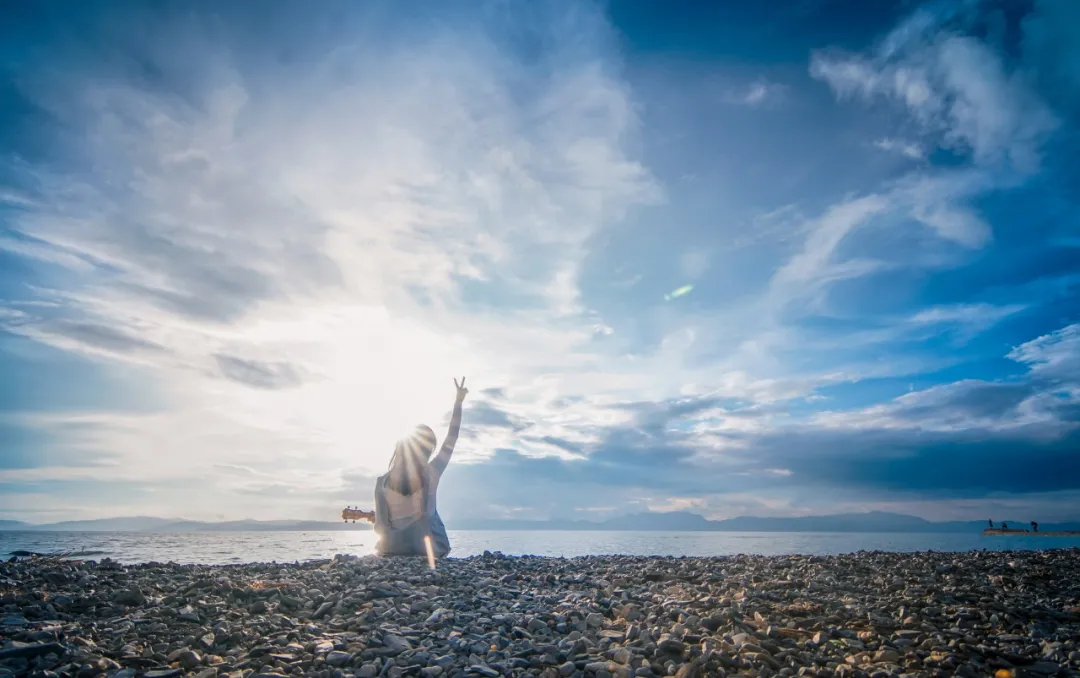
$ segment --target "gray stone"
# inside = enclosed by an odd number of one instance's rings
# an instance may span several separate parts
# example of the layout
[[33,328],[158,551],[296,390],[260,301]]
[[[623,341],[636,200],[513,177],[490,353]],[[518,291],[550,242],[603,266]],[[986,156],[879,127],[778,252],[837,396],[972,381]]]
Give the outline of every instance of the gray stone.
[[657,644],[657,651],[666,654],[677,654],[681,655],[685,649],[685,642],[669,637],[663,637]]
[[622,607],[620,613],[620,617],[630,622],[639,620],[643,617],[640,606],[629,604]]
[[178,616],[180,620],[196,623],[200,623],[200,616],[190,605],[182,607],[178,611]]
[[394,634],[385,634],[383,637],[383,642],[385,646],[396,654],[406,651],[411,649],[411,644],[404,637]]
[[725,623],[725,618],[720,615],[711,615],[701,619],[701,625],[710,632],[715,632],[721,628]]
[[546,623],[539,619],[534,617],[528,621],[526,628],[530,633],[538,633],[547,632],[549,628]]
[[328,653],[325,658],[325,662],[332,667],[341,667],[351,662],[353,656],[349,652],[337,651],[336,650]]
[[120,591],[113,597],[113,601],[117,603],[129,606],[140,606],[145,604],[147,600],[142,591],[137,588],[131,588]]
[[897,663],[900,659],[900,655],[896,650],[889,648],[881,648],[875,654],[872,661],[876,662]]
[[189,649],[183,651],[178,655],[174,657],[170,656],[171,657],[170,661],[178,662],[185,670],[191,671],[200,665],[202,660],[201,656],[195,651]]
[[437,624],[445,619],[454,616],[448,609],[440,607],[433,611],[425,621],[425,625],[432,625]]

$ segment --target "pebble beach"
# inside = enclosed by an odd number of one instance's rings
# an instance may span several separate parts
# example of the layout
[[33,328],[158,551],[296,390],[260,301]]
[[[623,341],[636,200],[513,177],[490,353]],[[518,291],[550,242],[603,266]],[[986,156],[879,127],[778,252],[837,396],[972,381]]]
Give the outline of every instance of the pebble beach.
[[672,676],[694,678],[713,676],[1080,676],[1080,549],[1018,552],[908,553],[863,552],[842,556],[612,557],[551,558],[506,556],[496,553],[439,561],[433,571],[423,558],[340,557],[307,563],[210,566],[30,558],[0,564],[0,675],[134,678],[320,676],[335,678],[497,676],[587,677]]

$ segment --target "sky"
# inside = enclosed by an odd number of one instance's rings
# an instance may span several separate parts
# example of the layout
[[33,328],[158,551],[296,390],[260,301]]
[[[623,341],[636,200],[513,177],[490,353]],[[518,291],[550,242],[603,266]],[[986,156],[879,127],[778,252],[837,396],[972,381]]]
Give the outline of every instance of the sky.
[[1068,0],[729,3],[645,0],[504,2],[88,2],[76,6],[8,1],[0,17],[0,518],[37,522],[140,514],[195,519],[335,519],[345,504],[366,506],[397,440],[423,421],[444,435],[458,376],[470,389],[457,451],[440,487],[439,509],[450,528],[456,518],[600,518],[641,511],[690,510],[712,518],[888,510],[935,519],[1080,519],[1080,3]]

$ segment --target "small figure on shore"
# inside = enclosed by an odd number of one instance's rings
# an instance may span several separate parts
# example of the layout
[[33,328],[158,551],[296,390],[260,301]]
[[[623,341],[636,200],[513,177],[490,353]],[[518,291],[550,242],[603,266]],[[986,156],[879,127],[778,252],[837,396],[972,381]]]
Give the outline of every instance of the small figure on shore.
[[992,529],[994,528],[994,524],[991,518],[989,521],[989,528]]
[[379,538],[375,551],[381,555],[428,555],[432,557],[443,557],[451,551],[445,527],[436,509],[436,497],[439,481],[451,458],[459,433],[462,415],[462,404],[468,392],[463,376],[460,385],[455,378],[456,397],[448,432],[438,453],[432,456],[436,445],[435,433],[426,425],[419,425],[410,436],[397,444],[387,473],[376,480],[374,494],[375,501],[374,528]]
[[1008,529],[1007,523],[1003,522],[1001,525],[1001,530],[1003,531],[1007,531]]
[[1036,521],[1032,521],[1031,524],[1033,531],[1037,533],[1038,531],[1038,524]]

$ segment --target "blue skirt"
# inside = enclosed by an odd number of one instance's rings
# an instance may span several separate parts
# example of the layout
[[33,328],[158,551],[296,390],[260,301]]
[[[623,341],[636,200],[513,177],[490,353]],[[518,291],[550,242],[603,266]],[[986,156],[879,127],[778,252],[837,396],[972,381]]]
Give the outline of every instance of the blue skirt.
[[424,538],[430,536],[435,557],[444,557],[449,554],[451,549],[444,525],[437,511],[428,517],[420,519],[405,528],[398,528],[388,527],[379,534],[380,539],[376,546],[376,553],[385,556],[428,556]]

